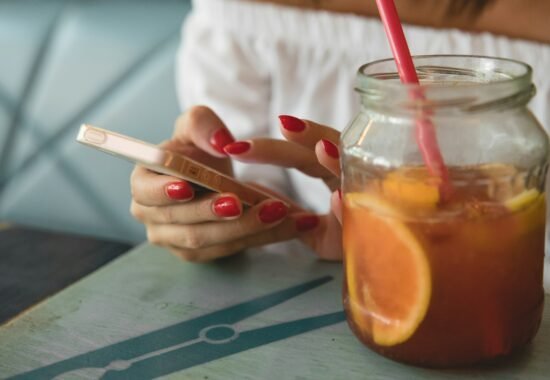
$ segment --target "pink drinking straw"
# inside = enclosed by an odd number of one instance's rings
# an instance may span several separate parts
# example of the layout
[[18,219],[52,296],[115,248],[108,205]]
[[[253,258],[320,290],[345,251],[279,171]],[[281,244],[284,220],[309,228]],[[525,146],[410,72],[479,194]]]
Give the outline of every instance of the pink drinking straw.
[[[401,82],[407,84],[419,84],[418,78],[410,52],[396,8],[393,0],[375,0],[385,29],[397,67]],[[443,199],[448,199],[452,190],[449,180],[448,170],[444,163],[437,141],[435,128],[428,118],[422,118],[417,121],[417,127],[415,133],[416,140],[426,165],[431,175],[441,178],[440,192]],[[415,91],[412,96],[417,99],[423,97],[421,92]]]

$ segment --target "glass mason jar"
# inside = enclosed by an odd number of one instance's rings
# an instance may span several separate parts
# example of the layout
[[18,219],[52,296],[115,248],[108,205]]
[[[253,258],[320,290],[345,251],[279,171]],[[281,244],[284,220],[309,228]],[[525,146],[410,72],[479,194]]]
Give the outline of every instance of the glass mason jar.
[[[529,66],[518,61],[478,56],[417,56],[414,61],[422,86],[400,84],[393,60],[383,60],[364,65],[359,69],[357,89],[361,97],[361,110],[341,136],[343,179],[343,239],[345,272],[344,303],[350,328],[363,343],[381,354],[397,360],[423,366],[444,367],[478,362],[509,354],[532,340],[540,324],[543,304],[543,270],[545,231],[545,179],[548,162],[548,137],[526,105],[535,93]],[[415,138],[427,119],[433,127],[449,176],[446,195],[441,177],[429,171]]]

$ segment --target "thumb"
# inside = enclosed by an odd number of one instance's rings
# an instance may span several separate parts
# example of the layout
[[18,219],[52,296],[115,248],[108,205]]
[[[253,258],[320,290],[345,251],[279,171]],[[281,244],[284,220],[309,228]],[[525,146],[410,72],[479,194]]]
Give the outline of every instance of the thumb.
[[233,136],[220,118],[209,108],[205,106],[194,106],[189,109],[179,117],[176,121],[174,129],[173,139],[184,145],[191,144],[215,157],[227,157],[227,154],[222,150],[226,145],[235,141]]

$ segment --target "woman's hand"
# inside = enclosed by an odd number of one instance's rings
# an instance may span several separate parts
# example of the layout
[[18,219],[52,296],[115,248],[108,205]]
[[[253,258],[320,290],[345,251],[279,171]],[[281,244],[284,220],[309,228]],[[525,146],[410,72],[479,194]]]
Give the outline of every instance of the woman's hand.
[[341,216],[340,169],[338,144],[340,133],[333,129],[310,121],[298,119],[291,116],[280,116],[282,126],[281,131],[288,141],[264,138],[236,142],[226,145],[224,149],[232,158],[245,162],[270,164],[284,167],[297,169],[307,175],[322,179],[332,192],[331,201],[331,213],[319,217],[319,224],[308,232],[301,235],[301,240],[313,249],[322,258],[330,260],[342,260]]
[[[318,216],[305,212],[289,212],[289,202],[281,202],[282,197],[275,195],[273,199],[264,201],[245,210],[236,194],[196,193],[191,184],[177,178],[152,172],[137,165],[131,176],[132,201],[131,212],[134,217],[145,224],[148,239],[151,243],[166,247],[177,256],[190,261],[206,261],[233,254],[246,248],[291,239],[298,236],[303,232],[316,227],[319,221]],[[184,154],[221,172],[229,175],[233,174],[230,160],[222,148],[235,141],[223,122],[207,107],[193,107],[176,121],[174,134],[171,140],[163,144],[164,148]]]

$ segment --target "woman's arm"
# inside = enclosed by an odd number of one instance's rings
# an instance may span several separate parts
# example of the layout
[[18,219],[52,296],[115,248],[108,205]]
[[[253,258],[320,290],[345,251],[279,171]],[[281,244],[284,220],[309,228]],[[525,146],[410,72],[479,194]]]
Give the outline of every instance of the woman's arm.
[[[486,6],[479,13],[475,12],[474,0],[394,0],[404,23],[441,28],[457,28],[470,31],[480,32],[484,31],[516,38],[520,38],[543,42],[550,43],[550,24],[547,20],[550,16],[550,0],[496,0],[488,1]],[[283,5],[324,10],[343,13],[352,13],[364,16],[378,16],[375,0],[254,0],[260,2],[269,2]],[[454,11],[453,5],[459,3],[472,4],[460,12]]]
[[472,30],[479,31],[488,31],[497,34],[501,34],[513,37],[527,39],[541,42],[550,43],[550,24],[548,20],[550,17],[550,1],[546,0],[497,0],[475,21]]

